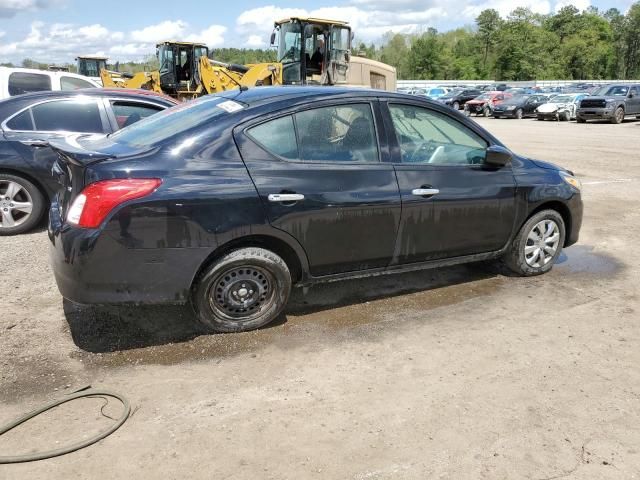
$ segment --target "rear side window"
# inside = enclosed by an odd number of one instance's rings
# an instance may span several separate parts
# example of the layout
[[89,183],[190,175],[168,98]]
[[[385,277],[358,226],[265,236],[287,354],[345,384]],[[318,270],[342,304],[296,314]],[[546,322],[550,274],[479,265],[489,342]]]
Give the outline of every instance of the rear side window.
[[70,100],[56,101],[39,104],[31,108],[32,113],[36,131],[63,131],[87,133],[103,133],[103,127],[97,102],[90,99],[86,101]]
[[292,116],[286,116],[259,125],[248,130],[248,135],[270,153],[289,159],[294,160],[298,158],[298,149],[296,139],[295,129]]
[[138,121],[139,121],[164,109],[161,107],[148,104],[143,104],[135,102],[117,101],[111,101],[111,106],[119,128],[123,128],[132,125]]
[[295,117],[298,133],[300,159],[308,161],[379,162],[379,157],[375,129],[371,108],[369,104],[353,104],[319,108],[297,113]]
[[33,120],[31,116],[31,112],[29,108],[13,118],[7,123],[7,127],[12,130],[21,131],[30,131],[34,130]]
[[66,76],[62,76],[60,79],[61,90],[66,91],[70,90],[74,90],[86,88],[95,88],[95,85],[85,80],[73,77]]
[[52,89],[50,77],[48,75],[22,72],[15,72],[10,74],[8,81],[8,89],[11,96],[19,95],[32,92],[43,91],[49,91]]

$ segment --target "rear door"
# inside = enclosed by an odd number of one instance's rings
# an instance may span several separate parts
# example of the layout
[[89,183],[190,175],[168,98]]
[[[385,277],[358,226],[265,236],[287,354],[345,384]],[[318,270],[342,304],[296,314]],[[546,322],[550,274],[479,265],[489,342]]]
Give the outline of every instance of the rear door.
[[484,159],[489,142],[477,132],[454,117],[421,105],[389,102],[386,106],[388,128],[396,133],[390,136],[391,154],[396,170],[403,208],[396,252],[398,263],[411,263],[500,250],[509,240],[515,220],[515,180],[510,166],[500,168],[484,165]]
[[307,255],[312,276],[321,276],[388,266],[392,256],[401,214],[400,196],[393,167],[390,163],[381,161],[386,151],[378,140],[377,125],[381,122],[375,103],[367,100],[325,104],[299,111],[285,113],[236,129],[234,134],[243,158],[263,203],[272,226],[288,233],[301,244]]

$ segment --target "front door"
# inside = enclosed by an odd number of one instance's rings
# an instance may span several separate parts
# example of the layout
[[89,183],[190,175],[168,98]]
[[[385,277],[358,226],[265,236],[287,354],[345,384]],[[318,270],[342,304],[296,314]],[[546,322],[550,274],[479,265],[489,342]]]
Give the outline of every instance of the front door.
[[401,214],[400,198],[394,170],[392,164],[381,162],[381,151],[377,138],[373,104],[368,102],[330,105],[277,116],[259,124],[241,128],[235,132],[242,156],[263,203],[272,226],[290,234],[306,251],[312,276],[321,276],[388,266],[392,256]]
[[636,86],[632,86],[629,91],[628,98],[626,103],[627,107],[627,114],[640,114],[640,89]]
[[392,152],[401,195],[403,210],[396,251],[396,262],[411,263],[495,251],[505,246],[511,234],[515,219],[515,180],[510,166],[498,168],[486,165],[484,160],[489,142],[471,128],[449,114],[416,105],[396,103],[388,103],[387,122],[395,133],[390,141],[395,143]]

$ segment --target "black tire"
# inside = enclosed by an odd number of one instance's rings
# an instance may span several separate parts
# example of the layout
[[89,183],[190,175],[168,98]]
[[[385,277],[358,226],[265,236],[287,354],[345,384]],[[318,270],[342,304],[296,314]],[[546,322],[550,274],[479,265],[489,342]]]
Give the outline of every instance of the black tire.
[[523,119],[524,115],[524,113],[522,109],[520,108],[518,108],[515,113],[515,118],[519,120]]
[[488,107],[484,107],[482,111],[482,115],[485,117],[490,117],[492,113],[490,108]]
[[460,105],[459,102],[455,102],[452,104],[452,108],[455,110],[459,110],[460,109]]
[[[8,174],[0,173],[0,236],[16,235],[27,232],[32,229],[40,223],[45,209],[47,205],[45,198],[39,189],[30,181],[22,177]],[[19,202],[25,205],[22,210],[15,207]],[[31,209],[28,213],[24,210],[27,204],[31,204]],[[7,219],[14,225],[9,227]],[[17,184],[20,190],[15,190]]]
[[227,333],[253,330],[269,324],[280,314],[286,305],[291,291],[292,282],[290,272],[284,260],[274,253],[263,248],[251,247],[233,251],[220,258],[204,272],[193,291],[192,302],[200,323],[210,332]]
[[[528,219],[522,227],[514,239],[509,249],[503,258],[504,264],[512,271],[521,276],[533,276],[546,273],[551,270],[554,264],[561,252],[564,244],[566,232],[564,221],[561,215],[556,210],[544,210],[535,214]],[[553,254],[545,250],[545,255],[548,255],[548,259],[544,259],[536,264],[535,249],[538,246],[535,240],[529,238],[530,234],[536,236],[537,228],[543,222],[553,222],[557,227],[558,236],[557,241],[557,245]],[[549,246],[549,240],[545,239],[541,236],[538,244],[543,244]],[[525,249],[533,248],[534,251],[526,253]],[[532,255],[528,259],[527,255]]]
[[614,124],[620,124],[624,121],[625,113],[623,107],[617,107],[610,121]]
[[570,113],[568,112],[563,112],[562,114],[561,112],[559,119],[562,121],[570,121]]
[[576,118],[577,123],[583,124],[586,123],[586,119],[579,117]]

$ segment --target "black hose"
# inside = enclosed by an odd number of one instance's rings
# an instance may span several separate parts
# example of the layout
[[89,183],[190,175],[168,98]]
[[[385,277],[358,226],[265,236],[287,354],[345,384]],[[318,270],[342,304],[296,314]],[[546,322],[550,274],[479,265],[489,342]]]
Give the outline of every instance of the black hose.
[[13,456],[0,456],[0,464],[20,463],[46,459],[70,453],[86,447],[95,443],[113,433],[129,418],[130,406],[128,399],[117,393],[104,390],[85,389],[75,392],[61,399],[52,401],[18,418],[4,426],[0,426],[0,436],[31,419],[51,409],[68,402],[81,398],[111,397],[120,401],[123,405],[124,409],[122,415],[112,426],[88,439],[57,449],[37,453]]

